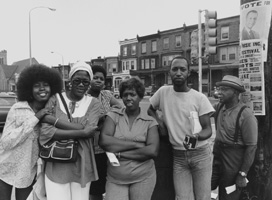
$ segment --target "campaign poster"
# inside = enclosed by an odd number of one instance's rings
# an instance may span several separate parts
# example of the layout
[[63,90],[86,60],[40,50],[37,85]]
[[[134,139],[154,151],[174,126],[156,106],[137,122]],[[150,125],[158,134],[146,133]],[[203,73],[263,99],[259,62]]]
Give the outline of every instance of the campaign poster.
[[241,100],[245,103],[250,107],[251,107],[255,115],[265,115],[265,98],[264,75],[264,63],[267,58],[267,44],[269,31],[270,27],[271,13],[271,1],[269,0],[251,1],[253,0],[241,0],[240,15],[240,55],[239,76],[244,85],[246,91],[241,96]]

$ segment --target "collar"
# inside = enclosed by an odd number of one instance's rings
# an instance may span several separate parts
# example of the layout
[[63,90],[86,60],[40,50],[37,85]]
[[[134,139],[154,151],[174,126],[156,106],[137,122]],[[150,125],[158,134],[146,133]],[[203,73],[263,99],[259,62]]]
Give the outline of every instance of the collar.
[[31,109],[32,110],[27,101],[20,101],[18,102],[13,105],[15,109]]
[[[138,116],[137,115],[136,119],[141,119],[147,121],[153,120],[153,118],[146,113],[148,112],[142,112],[141,108],[140,107],[140,112]],[[127,116],[126,111],[125,113],[126,108],[124,107],[122,108],[112,108],[112,112],[116,113],[123,116]]]

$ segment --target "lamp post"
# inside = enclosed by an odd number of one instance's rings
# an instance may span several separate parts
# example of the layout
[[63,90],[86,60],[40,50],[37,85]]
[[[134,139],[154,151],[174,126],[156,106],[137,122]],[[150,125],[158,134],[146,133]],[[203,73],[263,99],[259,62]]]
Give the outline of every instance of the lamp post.
[[198,59],[199,71],[198,75],[199,81],[199,92],[203,93],[202,92],[202,35],[201,18],[201,13],[206,10],[199,10],[198,21],[198,42],[199,40],[198,44],[199,46],[198,53]]
[[65,76],[64,63],[64,59],[63,55],[57,52],[51,51],[52,55],[54,53],[60,55],[62,59],[62,70],[63,82],[63,86],[65,89]]
[[36,9],[40,8],[44,8],[48,9],[52,11],[56,11],[56,9],[48,7],[42,6],[37,6],[39,7],[35,7],[31,9],[30,8],[29,15],[29,53],[30,59],[29,57],[30,65],[32,65],[32,61],[31,46],[31,12]]

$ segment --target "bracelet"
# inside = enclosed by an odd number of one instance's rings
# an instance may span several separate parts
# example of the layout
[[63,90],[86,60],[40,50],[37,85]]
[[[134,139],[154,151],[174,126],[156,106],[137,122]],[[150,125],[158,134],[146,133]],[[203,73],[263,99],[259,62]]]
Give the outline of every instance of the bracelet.
[[59,119],[59,118],[57,118],[54,124],[54,126],[55,128],[57,123]]

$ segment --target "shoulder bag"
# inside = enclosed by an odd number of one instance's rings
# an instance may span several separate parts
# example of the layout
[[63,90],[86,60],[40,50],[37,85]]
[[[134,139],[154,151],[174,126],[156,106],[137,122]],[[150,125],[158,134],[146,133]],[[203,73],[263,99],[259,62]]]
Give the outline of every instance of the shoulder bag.
[[[45,144],[40,146],[40,151],[39,155],[44,161],[49,162],[56,162],[67,163],[76,162],[78,155],[78,141],[73,139],[69,139],[65,140],[51,140]],[[65,108],[66,112],[70,122],[71,122],[71,117],[66,103],[61,93],[59,93],[62,102]]]

